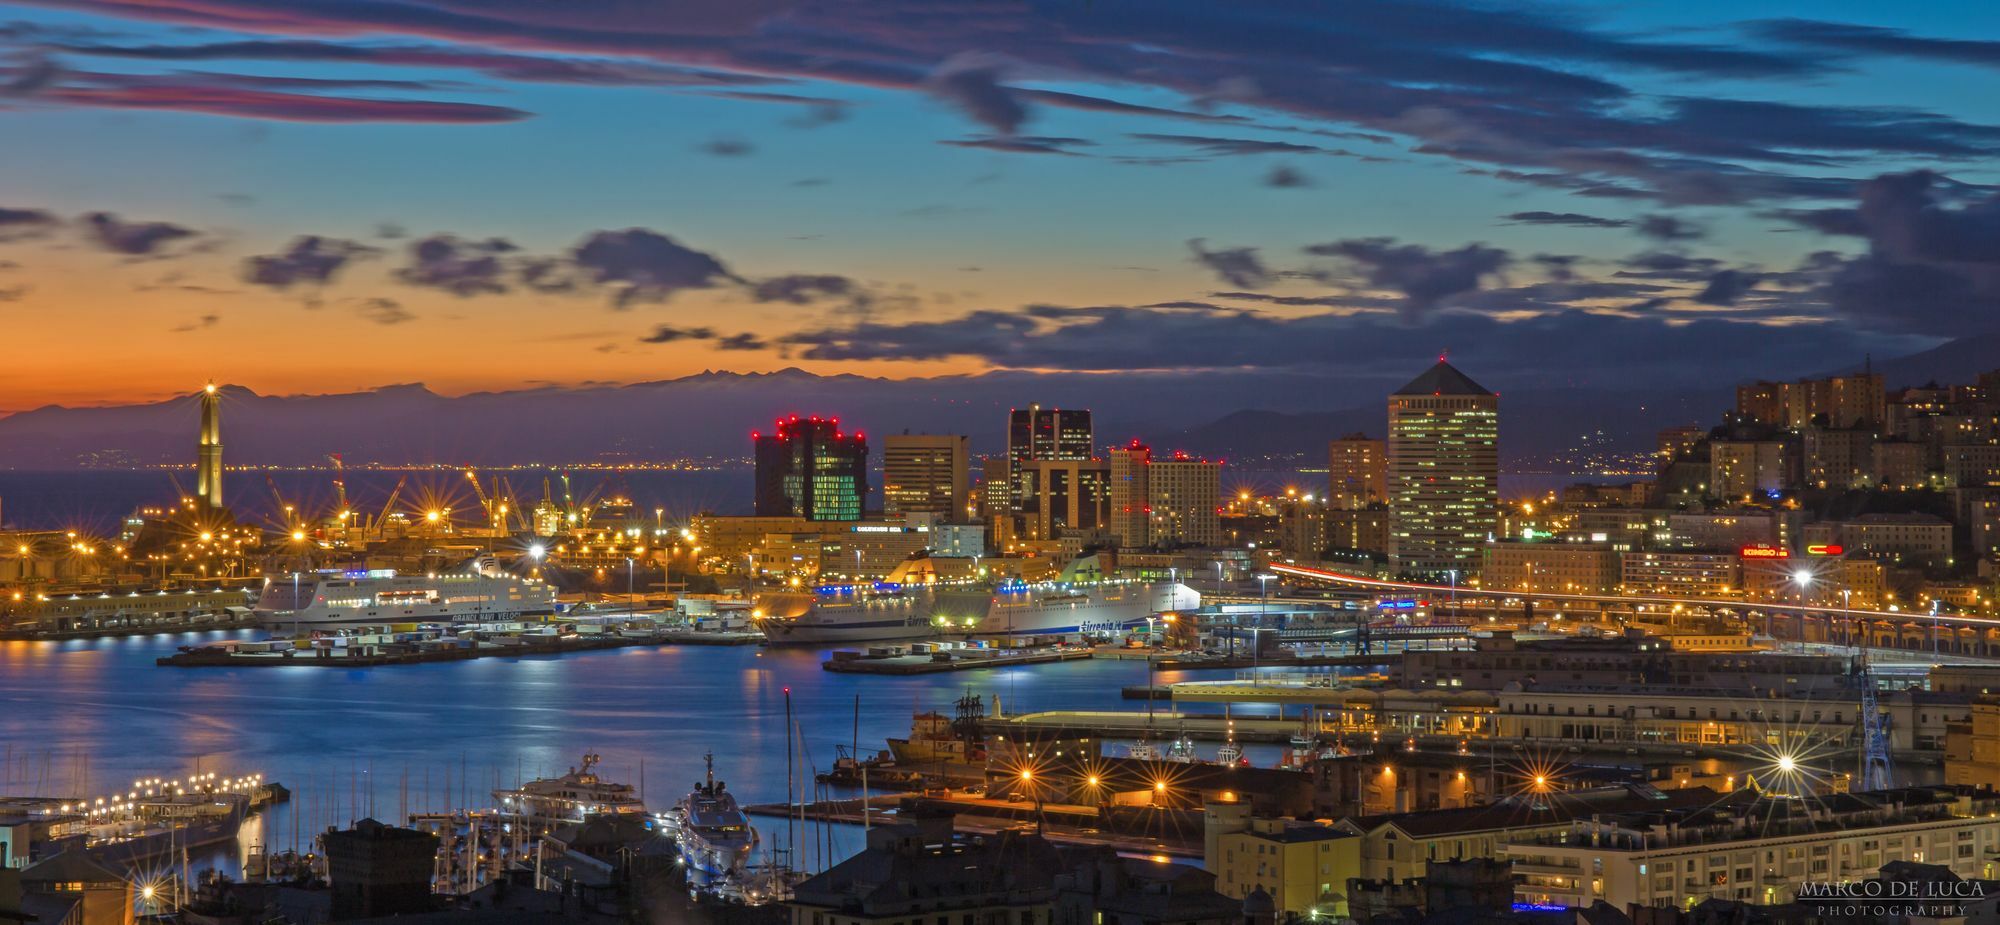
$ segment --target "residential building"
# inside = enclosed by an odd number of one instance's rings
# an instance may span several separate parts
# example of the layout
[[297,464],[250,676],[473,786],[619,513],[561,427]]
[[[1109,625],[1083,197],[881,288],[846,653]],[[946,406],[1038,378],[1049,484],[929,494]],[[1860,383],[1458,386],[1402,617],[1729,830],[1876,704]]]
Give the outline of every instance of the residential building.
[[1811,426],[1802,432],[1802,446],[1805,484],[1816,488],[1837,490],[1872,486],[1873,448],[1878,436],[1874,427],[1826,428]]
[[1598,594],[1611,593],[1620,583],[1620,553],[1607,544],[1552,540],[1544,541],[1505,540],[1485,544],[1481,574],[1482,586],[1489,589]]
[[862,516],[868,493],[868,448],[861,432],[842,433],[838,418],[801,418],[795,415],[776,421],[776,430],[771,434],[753,433],[756,468],[755,512],[760,517],[798,517],[815,521],[859,520]]
[[1788,486],[1789,461],[1784,442],[1772,440],[1715,440],[1710,442],[1710,464],[1707,494],[1712,497],[1734,500],[1781,491]]
[[1216,892],[1216,875],[1193,865],[1168,862],[1153,858],[1121,857],[1107,848],[1071,862],[1069,872],[1057,878],[1052,925],[1244,925],[1245,901]]
[[1197,458],[1178,451],[1170,457],[1150,461],[1148,481],[1150,516],[1149,545],[1166,547],[1181,546],[1217,546],[1223,541],[1220,520],[1221,497],[1220,478],[1222,461]]
[[1882,376],[1869,373],[1785,382],[1762,381],[1740,386],[1737,390],[1737,414],[1774,427],[1796,430],[1805,428],[1821,417],[1827,426],[1838,428],[1882,424],[1886,417],[1887,396]]
[[1387,446],[1383,440],[1373,439],[1362,433],[1354,433],[1329,442],[1329,480],[1326,498],[1327,506],[1334,509],[1357,510],[1385,504],[1388,500],[1387,475]]
[[1343,889],[1348,879],[1360,873],[1360,839],[1353,831],[1326,823],[1254,815],[1246,802],[1208,803],[1204,808],[1204,866],[1216,876],[1216,890],[1227,896],[1244,898],[1261,889],[1273,898],[1281,915],[1319,918],[1344,916],[1348,912]]
[[1676,459],[1692,455],[1702,440],[1707,437],[1709,429],[1698,424],[1684,424],[1661,429],[1656,436],[1656,453],[1663,465]]
[[1741,587],[1739,560],[1735,553],[1712,552],[1634,551],[1621,553],[1621,589],[1626,594],[1707,597],[1724,596]]
[[883,456],[883,513],[890,517],[913,513],[938,514],[953,522],[966,522],[977,516],[969,509],[970,469],[969,437],[964,435],[905,434],[884,437]]
[[1110,527],[1110,471],[1105,461],[1094,459],[1076,460],[1035,460],[1026,464],[1023,475],[1026,492],[1022,514],[1027,540],[1046,540],[1102,533]]
[[1386,554],[1388,550],[1390,513],[1387,508],[1379,506],[1371,509],[1355,510],[1326,509],[1323,513],[1326,548],[1361,551],[1371,553]]
[[435,911],[438,904],[431,882],[436,873],[439,837],[430,833],[387,825],[371,818],[361,820],[348,830],[329,831],[321,836],[326,852],[332,921],[383,917]]
[[1807,525],[1803,531],[1805,542],[1810,545],[1840,545],[1848,554],[1868,557],[1888,564],[1940,568],[1951,565],[1953,524],[1935,515],[1916,513],[1894,514],[1878,513],[1861,515],[1844,521],[1826,521]]
[[1389,397],[1387,462],[1390,519],[1389,552],[1392,569],[1403,574],[1431,577],[1455,572],[1462,578],[1475,574],[1480,564],[1480,548],[1498,531],[1498,396],[1442,360]]
[[1872,449],[1872,462],[1870,472],[1874,483],[1892,489],[1911,489],[1924,487],[1930,480],[1927,448],[1921,443],[1897,440],[1885,440],[1875,443]]
[[1944,445],[1941,450],[1942,467],[1945,479],[1950,486],[1962,488],[2000,486],[2000,444],[1982,442],[1978,443],[1953,443]]
[[1121,547],[1142,548],[1151,545],[1151,499],[1150,476],[1151,449],[1135,438],[1127,446],[1112,448],[1109,452],[1110,533]]
[[1706,900],[1731,900],[1773,905],[1791,902],[1806,884],[1828,884],[1865,879],[1879,868],[1900,861],[1939,865],[1962,877],[1992,878],[2000,846],[2000,796],[1989,787],[1943,786],[1818,795],[1805,800],[1788,791],[1783,775],[1773,772],[1763,790],[1745,787],[1702,806],[1660,806],[1581,817],[1559,832],[1523,833],[1507,840],[1506,851],[1521,879],[1516,898],[1528,902],[1584,907],[1600,900],[1619,908],[1653,906],[1691,907]]
[[867,834],[865,849],[795,886],[789,906],[791,925],[897,925],[941,919],[953,924],[967,919],[980,924],[1049,925],[1054,905],[1056,879],[1065,869],[1057,849],[1038,835],[1010,831],[987,837],[953,832],[951,815],[932,812],[908,824],[878,825]]

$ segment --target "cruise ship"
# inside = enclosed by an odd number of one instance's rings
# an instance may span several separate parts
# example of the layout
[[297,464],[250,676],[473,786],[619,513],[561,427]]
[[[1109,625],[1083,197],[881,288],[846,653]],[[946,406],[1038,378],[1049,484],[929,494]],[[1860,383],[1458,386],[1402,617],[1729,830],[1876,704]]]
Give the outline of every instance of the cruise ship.
[[557,612],[556,589],[537,579],[516,577],[482,562],[451,570],[419,575],[400,575],[390,569],[322,570],[268,576],[253,613],[260,625],[274,629],[320,630],[422,623],[468,623],[497,622],[543,617]]
[[1147,618],[1161,613],[1194,611],[1200,607],[1200,595],[1182,583],[1108,582],[1092,584],[1015,583],[973,588],[898,585],[889,581],[869,584],[823,586],[810,592],[771,592],[756,597],[756,618],[770,645],[802,645],[902,641],[995,634],[1022,635],[1059,635],[1121,632],[1144,624]]

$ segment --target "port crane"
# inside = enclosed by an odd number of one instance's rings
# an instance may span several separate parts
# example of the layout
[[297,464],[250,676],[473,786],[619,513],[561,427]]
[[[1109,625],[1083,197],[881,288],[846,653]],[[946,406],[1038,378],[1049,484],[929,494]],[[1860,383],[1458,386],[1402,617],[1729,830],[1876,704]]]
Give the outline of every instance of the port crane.
[[407,481],[407,475],[400,477],[390,493],[380,513],[375,519],[369,531],[376,538],[381,538],[386,526],[388,516],[393,512],[396,503]]

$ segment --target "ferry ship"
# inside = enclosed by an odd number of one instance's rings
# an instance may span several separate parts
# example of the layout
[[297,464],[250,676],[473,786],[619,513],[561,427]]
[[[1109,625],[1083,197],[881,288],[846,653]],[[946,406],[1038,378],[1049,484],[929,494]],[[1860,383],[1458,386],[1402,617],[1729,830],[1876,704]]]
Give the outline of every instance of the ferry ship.
[[1200,595],[1182,583],[1107,582],[1094,584],[1014,583],[987,588],[904,586],[889,582],[823,586],[811,592],[772,592],[757,596],[755,615],[770,645],[810,645],[961,637],[985,634],[1060,635],[1121,632],[1139,626],[1155,614],[1193,611],[1200,607]]
[[268,576],[252,614],[260,625],[275,629],[317,630],[420,623],[454,624],[509,621],[546,616],[557,612],[556,589],[537,579],[516,577],[482,562],[452,570],[422,575],[400,575],[389,569],[321,570]]

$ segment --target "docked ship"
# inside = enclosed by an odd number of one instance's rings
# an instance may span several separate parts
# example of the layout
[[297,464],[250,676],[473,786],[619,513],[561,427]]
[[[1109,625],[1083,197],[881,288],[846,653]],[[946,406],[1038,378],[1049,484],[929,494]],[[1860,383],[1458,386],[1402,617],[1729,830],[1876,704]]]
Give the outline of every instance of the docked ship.
[[1093,584],[1013,583],[986,588],[910,586],[883,583],[823,586],[812,591],[769,592],[756,597],[757,621],[773,645],[810,645],[964,637],[988,634],[1027,635],[1059,635],[1125,632],[1158,614],[1199,609],[1200,594],[1181,583],[1106,582]]
[[559,825],[583,822],[593,815],[646,812],[643,803],[630,785],[605,780],[595,771],[601,757],[594,753],[582,755],[580,766],[571,767],[563,776],[529,781],[512,790],[496,790],[493,795],[506,812],[519,816],[532,832],[546,831]]
[[557,612],[555,587],[537,579],[512,576],[484,561],[428,574],[401,575],[389,569],[322,570],[268,576],[252,615],[265,627],[313,630],[425,623],[463,624],[540,618]]
[[750,854],[758,842],[758,837],[733,795],[727,792],[725,783],[716,779],[713,770],[713,757],[712,753],[704,755],[707,766],[705,780],[696,784],[693,790],[676,805],[671,816],[691,886],[720,886],[736,882],[742,878]]

